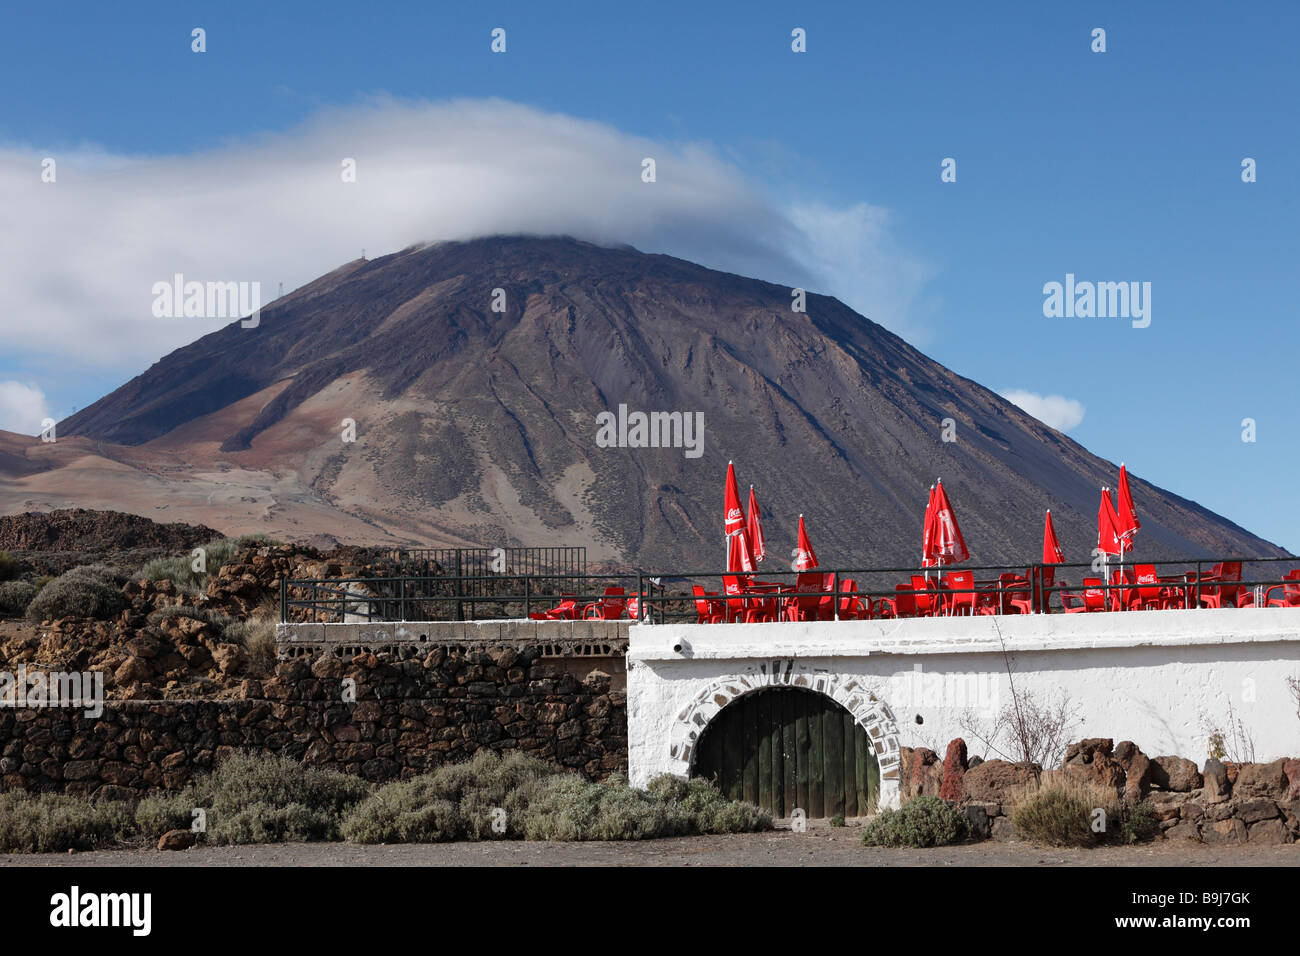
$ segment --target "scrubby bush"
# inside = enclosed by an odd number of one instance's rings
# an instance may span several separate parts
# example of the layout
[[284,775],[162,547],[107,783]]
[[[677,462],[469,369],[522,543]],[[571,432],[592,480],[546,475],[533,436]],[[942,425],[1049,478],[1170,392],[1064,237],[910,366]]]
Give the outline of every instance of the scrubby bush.
[[673,811],[670,804],[645,792],[629,787],[589,782],[575,775],[563,775],[552,779],[533,799],[526,810],[523,827],[525,838],[532,840],[633,840],[678,835],[683,832],[685,817]]
[[[524,812],[540,785],[559,774],[542,761],[517,752],[503,757],[490,750],[483,750],[467,761],[440,767],[431,774],[383,786],[370,799],[356,808],[344,823],[344,836],[356,842],[437,842],[459,839],[478,839],[522,836]],[[505,829],[498,833],[492,826],[495,818],[503,819]],[[504,819],[493,813],[498,810],[504,811]]]
[[71,569],[44,586],[28,605],[26,612],[28,618],[37,621],[64,617],[109,618],[129,606],[129,602],[121,588],[126,578],[118,569],[105,565],[86,565]]
[[518,753],[502,757],[486,749],[467,762],[442,767],[431,774],[380,787],[372,797],[352,810],[343,824],[344,837],[358,843],[437,842],[461,839],[523,838],[533,840],[627,840],[702,833],[731,833],[771,828],[771,815],[757,807],[728,800],[704,780],[685,781],[669,776],[654,779],[645,792],[628,786],[626,780],[614,774],[605,783],[594,783]]
[[25,581],[8,581],[0,585],[0,615],[7,616],[22,616],[39,590],[34,585]]
[[276,619],[271,617],[243,620],[227,619],[222,628],[221,641],[240,645],[245,649],[255,670],[268,671],[275,663],[275,637]]
[[325,769],[304,766],[284,757],[242,753],[234,754],[179,793],[146,798],[137,809],[136,819],[143,835],[155,838],[168,829],[189,828],[194,808],[207,810],[207,839],[219,844],[274,842],[297,842],[340,839],[340,825],[346,811],[371,794],[369,785],[361,778]]
[[344,839],[363,844],[390,843],[431,843],[452,841],[461,838],[463,831],[459,807],[451,801],[435,795],[431,777],[426,775],[409,780],[392,783],[380,787],[370,798],[356,806],[344,820],[341,830]]
[[178,829],[188,830],[193,822],[194,799],[192,791],[188,793],[168,792],[156,793],[145,797],[137,805],[135,811],[135,823],[141,835],[146,839],[154,842],[166,832]]
[[203,545],[204,557],[204,571],[196,572],[193,567],[194,558],[192,553],[159,558],[149,561],[136,572],[135,578],[146,578],[152,581],[169,580],[184,593],[197,593],[202,589],[209,575],[215,575],[223,565],[231,563],[238,553],[246,547],[270,542],[264,535],[247,535],[239,538],[220,538]]
[[65,852],[69,850],[87,850],[122,845],[135,834],[135,826],[130,807],[124,801],[107,801],[95,803],[86,798],[59,794],[31,794],[21,791],[0,792],[0,852]]
[[1093,783],[1083,783],[1058,772],[1046,777],[1040,787],[1027,790],[1014,804],[1010,815],[1018,834],[1031,841],[1058,846],[1093,846],[1099,844],[1129,844],[1153,839],[1158,830],[1158,821],[1150,802],[1125,803],[1113,789]]
[[659,799],[667,801],[684,820],[684,833],[713,834],[748,832],[770,829],[772,822],[771,813],[756,806],[740,801],[729,800],[709,781],[698,778],[686,780],[667,773],[651,779],[647,790]]
[[863,843],[868,846],[909,847],[929,847],[950,845],[967,839],[970,833],[968,821],[964,815],[947,802],[937,797],[926,795],[913,798],[899,809],[883,811],[864,826]]
[[6,551],[0,549],[0,582],[5,582],[17,577],[21,570],[21,562]]
[[1092,810],[1097,804],[1079,791],[1060,786],[1047,785],[1022,799],[1013,809],[1011,817],[1018,836],[1037,842],[1055,846],[1092,846],[1097,840],[1091,828]]

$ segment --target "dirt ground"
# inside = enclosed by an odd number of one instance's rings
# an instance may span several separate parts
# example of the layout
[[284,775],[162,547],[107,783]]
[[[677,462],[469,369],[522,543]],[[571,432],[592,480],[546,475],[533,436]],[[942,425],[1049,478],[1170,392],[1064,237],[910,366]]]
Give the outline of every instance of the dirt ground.
[[1082,866],[1300,866],[1300,844],[1281,846],[1210,846],[1182,843],[1077,850],[1034,846],[1021,843],[986,843],[924,850],[867,848],[861,845],[859,828],[814,828],[801,833],[780,830],[765,833],[606,843],[560,843],[510,841],[422,845],[287,844],[231,847],[200,847],[178,853],[147,849],[55,854],[0,855],[0,866],[368,866],[903,866],[946,867],[981,866],[1063,867]]

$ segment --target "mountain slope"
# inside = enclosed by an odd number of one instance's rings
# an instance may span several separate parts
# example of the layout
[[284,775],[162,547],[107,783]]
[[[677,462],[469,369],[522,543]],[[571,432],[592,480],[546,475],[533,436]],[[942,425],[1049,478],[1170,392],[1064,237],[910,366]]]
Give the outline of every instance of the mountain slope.
[[[1040,550],[1043,509],[1051,507],[1069,560],[1086,559],[1093,542],[1099,486],[1114,483],[1116,468],[977,384],[955,374],[832,298],[809,294],[806,315],[790,311],[790,289],[661,256],[555,238],[498,237],[428,246],[344,266],[264,308],[256,330],[233,323],[166,357],[137,378],[60,424],[58,434],[94,440],[114,458],[159,478],[158,455],[168,458],[167,482],[195,476],[219,487],[224,471],[273,475],[283,515],[287,487],[319,516],[338,512],[344,540],[369,526],[378,538],[428,543],[587,544],[591,554],[643,566],[716,566],[721,562],[720,511],[725,463],[734,458],[742,483],[756,483],[777,563],[793,545],[793,523],[802,511],[824,564],[915,563],[927,487],[941,475],[977,563],[1032,560]],[[1214,553],[1276,554],[1278,549],[1193,503],[1134,479],[1134,493],[1143,521],[1138,553],[1150,557]],[[693,459],[681,448],[599,448],[597,416],[622,404],[630,410],[704,413],[703,454]],[[238,530],[275,529],[276,508],[250,509]],[[36,493],[48,472],[22,476],[22,493]],[[956,421],[956,442],[939,440],[944,418]],[[342,440],[344,418],[356,420],[356,442]],[[494,289],[504,290],[505,312],[493,312]]]

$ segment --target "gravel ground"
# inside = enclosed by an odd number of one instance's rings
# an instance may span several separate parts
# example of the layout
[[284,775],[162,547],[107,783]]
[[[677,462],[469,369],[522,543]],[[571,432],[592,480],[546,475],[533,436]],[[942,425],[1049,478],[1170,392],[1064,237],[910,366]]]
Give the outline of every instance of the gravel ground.
[[631,842],[590,843],[510,841],[422,845],[285,844],[231,847],[203,847],[177,853],[148,849],[56,854],[0,855],[0,866],[366,866],[900,866],[954,867],[971,866],[1300,866],[1300,844],[1281,846],[1211,846],[1167,843],[1079,850],[1042,847],[1019,843],[988,843],[922,850],[866,848],[860,844],[860,830],[852,827],[841,829],[810,829],[803,833],[778,831],[756,834],[678,838]]

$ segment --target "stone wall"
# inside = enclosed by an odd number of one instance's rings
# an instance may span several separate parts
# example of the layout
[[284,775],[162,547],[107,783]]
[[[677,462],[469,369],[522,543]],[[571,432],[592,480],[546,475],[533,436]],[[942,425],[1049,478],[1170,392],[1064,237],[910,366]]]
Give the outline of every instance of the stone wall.
[[379,781],[412,776],[468,757],[481,748],[526,752],[595,779],[627,770],[626,694],[614,686],[613,673],[621,670],[622,657],[552,658],[540,646],[515,643],[442,645],[341,659],[328,653],[281,662],[270,680],[244,682],[241,700],[108,701],[98,719],[85,716],[81,709],[0,708],[0,788],[61,791],[106,796],[158,788],[177,789],[236,748],[275,753]]
[[[1201,769],[1191,759],[1175,756],[1146,756],[1133,742],[1096,738],[1069,745],[1061,772],[1070,781],[1101,786],[1131,804],[1146,800],[1154,810],[1161,838],[1216,844],[1291,843],[1300,840],[1300,759],[1282,758],[1269,763],[1231,762],[1209,758]],[[1011,816],[1015,800],[1034,782],[1038,771],[1033,765],[996,760],[967,760],[965,742],[958,738],[950,743],[943,759],[927,748],[904,749],[904,797],[923,794],[939,796],[962,806],[976,836],[1004,840],[1017,838]]]

